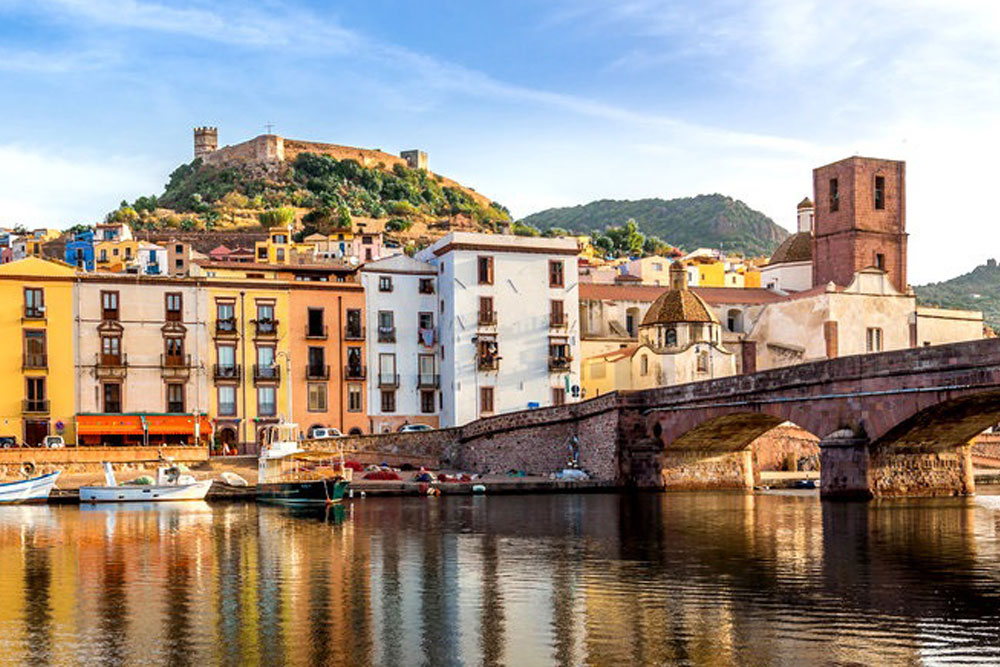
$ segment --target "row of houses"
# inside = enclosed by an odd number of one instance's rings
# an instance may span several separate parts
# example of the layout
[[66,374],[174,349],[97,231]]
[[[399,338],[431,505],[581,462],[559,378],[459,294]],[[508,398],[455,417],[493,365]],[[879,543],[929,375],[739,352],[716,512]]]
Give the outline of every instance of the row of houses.
[[61,262],[32,257],[0,266],[0,292],[10,306],[0,317],[0,368],[12,380],[0,397],[0,434],[34,445],[51,433],[83,445],[210,443],[231,450],[252,451],[263,426],[285,418],[303,428],[334,427],[346,433],[386,432],[414,422],[445,428],[495,413],[564,403],[580,398],[576,240],[534,239],[454,232],[412,258],[401,254],[365,263],[361,269],[342,263],[308,263],[195,261],[185,275],[89,271]]

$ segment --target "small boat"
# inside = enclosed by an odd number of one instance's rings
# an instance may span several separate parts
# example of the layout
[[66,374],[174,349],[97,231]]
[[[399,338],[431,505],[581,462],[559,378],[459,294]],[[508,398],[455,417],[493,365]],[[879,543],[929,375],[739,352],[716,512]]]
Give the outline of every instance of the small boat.
[[7,504],[39,502],[46,502],[60,474],[60,470],[45,475],[15,482],[0,483],[0,503]]
[[88,486],[80,487],[80,501],[84,503],[117,502],[201,501],[205,498],[212,484],[212,480],[196,481],[192,476],[183,474],[177,466],[162,466],[157,469],[157,477],[154,484],[127,483],[122,485],[117,485],[111,463],[104,462],[105,486]]
[[258,461],[258,480],[255,498],[261,502],[291,505],[330,504],[341,502],[351,480],[352,470],[345,466],[342,448],[327,450],[303,450],[296,439],[297,425],[290,423],[280,423],[268,427],[264,434],[261,452]]

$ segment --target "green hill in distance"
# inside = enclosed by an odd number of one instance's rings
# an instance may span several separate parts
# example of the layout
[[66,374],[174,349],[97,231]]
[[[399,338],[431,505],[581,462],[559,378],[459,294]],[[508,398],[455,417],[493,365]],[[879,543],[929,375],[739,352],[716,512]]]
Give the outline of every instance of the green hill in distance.
[[531,225],[544,232],[555,227],[578,233],[590,233],[625,224],[630,219],[635,219],[640,232],[648,236],[655,236],[672,245],[691,251],[699,247],[719,248],[729,252],[739,252],[749,257],[771,254],[789,233],[764,214],[749,207],[743,202],[720,194],[713,194],[667,200],[656,198],[633,200],[600,200],[577,206],[548,209],[525,217],[520,222]]
[[995,260],[990,259],[985,265],[978,266],[970,272],[946,281],[913,287],[919,304],[923,305],[983,311],[985,322],[995,329],[1000,328],[1000,268]]

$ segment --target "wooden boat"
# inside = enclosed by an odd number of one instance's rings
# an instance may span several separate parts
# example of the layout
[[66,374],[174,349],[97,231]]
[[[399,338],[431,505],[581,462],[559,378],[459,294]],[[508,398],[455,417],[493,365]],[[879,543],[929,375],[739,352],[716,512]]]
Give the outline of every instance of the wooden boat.
[[342,501],[351,479],[351,470],[344,465],[342,448],[326,450],[303,450],[296,439],[297,425],[288,422],[269,426],[265,433],[258,463],[258,478],[256,498],[261,502],[291,505],[331,504]]
[[46,475],[14,482],[0,483],[0,503],[7,504],[40,502],[46,502],[60,474],[60,470]]
[[106,462],[104,466],[106,486],[86,486],[80,488],[80,501],[84,503],[117,502],[201,501],[205,498],[212,484],[212,480],[197,481],[189,475],[185,475],[175,466],[162,466],[157,469],[156,484],[138,484],[132,483],[117,485],[111,464]]

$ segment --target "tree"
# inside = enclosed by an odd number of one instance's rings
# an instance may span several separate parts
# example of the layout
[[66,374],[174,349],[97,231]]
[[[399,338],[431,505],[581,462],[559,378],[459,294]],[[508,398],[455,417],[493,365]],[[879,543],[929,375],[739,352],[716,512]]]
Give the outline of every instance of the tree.
[[269,209],[258,214],[258,218],[261,226],[267,229],[274,227],[286,227],[294,223],[295,213],[294,209],[287,207],[279,207],[281,208]]
[[540,232],[538,229],[531,225],[519,222],[514,222],[511,229],[514,234],[518,236],[531,237],[535,237],[540,236]]
[[650,236],[646,238],[642,248],[644,254],[649,255],[665,255],[670,251],[671,247],[656,236]]

